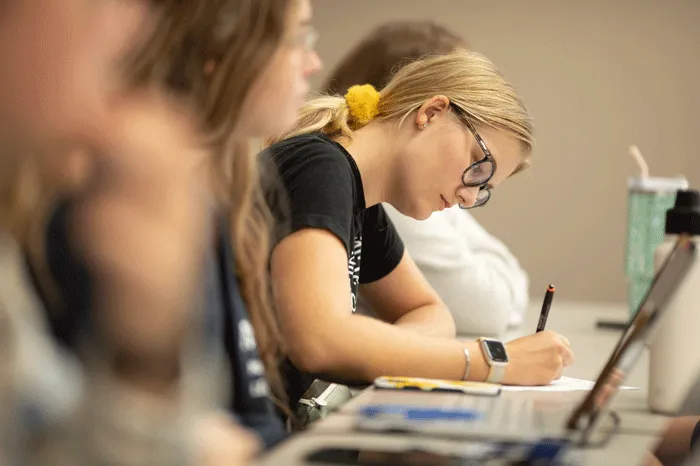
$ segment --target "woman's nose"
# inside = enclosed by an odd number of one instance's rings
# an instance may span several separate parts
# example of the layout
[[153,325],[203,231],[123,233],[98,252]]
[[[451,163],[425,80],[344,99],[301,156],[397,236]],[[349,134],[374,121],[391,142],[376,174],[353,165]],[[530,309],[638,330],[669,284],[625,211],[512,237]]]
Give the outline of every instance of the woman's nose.
[[467,208],[472,207],[475,203],[477,199],[480,188],[478,187],[462,187],[458,189],[457,194],[459,201],[460,205]]
[[304,70],[304,76],[308,77],[322,70],[323,68],[323,63],[320,57],[316,51],[312,49],[307,55]]

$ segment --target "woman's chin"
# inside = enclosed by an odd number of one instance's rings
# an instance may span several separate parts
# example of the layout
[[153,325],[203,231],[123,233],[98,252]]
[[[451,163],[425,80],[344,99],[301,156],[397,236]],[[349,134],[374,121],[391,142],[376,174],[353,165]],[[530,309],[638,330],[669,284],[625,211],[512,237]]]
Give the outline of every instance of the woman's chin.
[[415,213],[413,215],[409,215],[416,220],[421,221],[428,219],[434,212],[432,209],[428,209],[422,208],[424,209],[417,209]]
[[430,207],[425,204],[419,203],[409,203],[405,202],[400,204],[398,203],[393,203],[389,202],[397,211],[403,215],[418,221],[426,220],[428,218],[432,215],[433,211]]

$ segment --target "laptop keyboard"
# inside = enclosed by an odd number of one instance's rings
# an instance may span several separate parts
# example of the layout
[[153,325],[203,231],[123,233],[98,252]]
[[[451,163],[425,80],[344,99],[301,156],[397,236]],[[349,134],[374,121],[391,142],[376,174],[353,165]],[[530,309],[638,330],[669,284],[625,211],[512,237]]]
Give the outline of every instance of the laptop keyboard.
[[463,409],[473,409],[483,413],[483,418],[475,423],[481,429],[494,429],[502,431],[515,429],[519,431],[534,430],[543,430],[547,424],[551,426],[551,421],[546,423],[543,415],[535,410],[533,399],[520,398],[463,396],[454,398],[442,404],[442,408]]
[[[477,434],[499,433],[519,437],[531,435],[560,435],[573,407],[570,403],[561,403],[541,400],[537,401],[531,397],[507,396],[472,396],[459,394],[435,393],[421,393],[417,396],[416,392],[402,391],[378,390],[363,399],[354,399],[344,409],[352,411],[368,405],[412,405],[418,407],[428,407],[458,409],[470,409],[481,413],[481,419],[469,420],[462,423],[449,422],[449,429],[452,433]],[[374,425],[372,421],[361,423],[367,426]]]

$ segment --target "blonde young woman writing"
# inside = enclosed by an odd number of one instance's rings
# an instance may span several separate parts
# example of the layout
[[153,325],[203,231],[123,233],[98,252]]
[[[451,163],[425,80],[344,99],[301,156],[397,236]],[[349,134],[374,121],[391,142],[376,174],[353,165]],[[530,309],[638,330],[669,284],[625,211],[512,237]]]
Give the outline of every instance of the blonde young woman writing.
[[[509,327],[520,324],[528,301],[528,277],[517,259],[504,243],[484,228],[469,211],[457,208],[434,213],[426,221],[418,221],[401,214],[390,206],[384,205],[386,211],[398,231],[407,250],[424,276],[451,311],[458,335],[499,336]],[[343,95],[356,83],[368,83],[377,88],[385,87],[394,73],[404,65],[426,56],[446,54],[456,50],[469,48],[465,40],[453,32],[430,20],[388,22],[369,33],[336,67],[326,80],[325,92]],[[360,294],[358,313],[373,316],[375,312],[366,306]]]
[[[532,140],[531,120],[515,90],[485,57],[471,52],[457,52],[419,60],[401,69],[380,93],[369,86],[352,87],[345,97],[322,97],[305,105],[295,128],[268,149],[288,193],[291,231],[274,248],[271,263],[274,298],[290,357],[289,377],[291,401],[298,399],[317,373],[333,378],[369,381],[384,374],[500,382],[507,384],[545,384],[558,377],[573,358],[567,339],[553,332],[543,332],[506,343],[492,342],[490,356],[480,343],[455,340],[455,327],[449,311],[415,266],[380,203],[387,202],[404,214],[419,220],[457,203],[469,207],[485,202],[496,186],[528,165]],[[354,314],[359,287],[382,321]],[[503,351],[507,352],[508,363],[498,364]]]

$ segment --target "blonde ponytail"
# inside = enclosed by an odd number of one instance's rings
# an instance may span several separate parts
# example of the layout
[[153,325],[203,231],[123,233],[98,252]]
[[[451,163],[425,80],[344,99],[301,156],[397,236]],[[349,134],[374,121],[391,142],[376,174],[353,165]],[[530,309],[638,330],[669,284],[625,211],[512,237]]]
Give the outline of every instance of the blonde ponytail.
[[343,137],[350,137],[353,131],[367,124],[378,116],[379,110],[380,93],[370,84],[352,86],[347,92],[344,98],[336,96],[325,96],[315,99],[303,106],[294,129],[272,142],[314,132],[322,132],[332,138]]
[[270,141],[270,144],[300,135],[318,132],[322,132],[331,138],[350,137],[353,132],[349,124],[350,116],[350,112],[345,98],[338,96],[321,96],[305,104],[301,109],[296,123],[293,129]]

